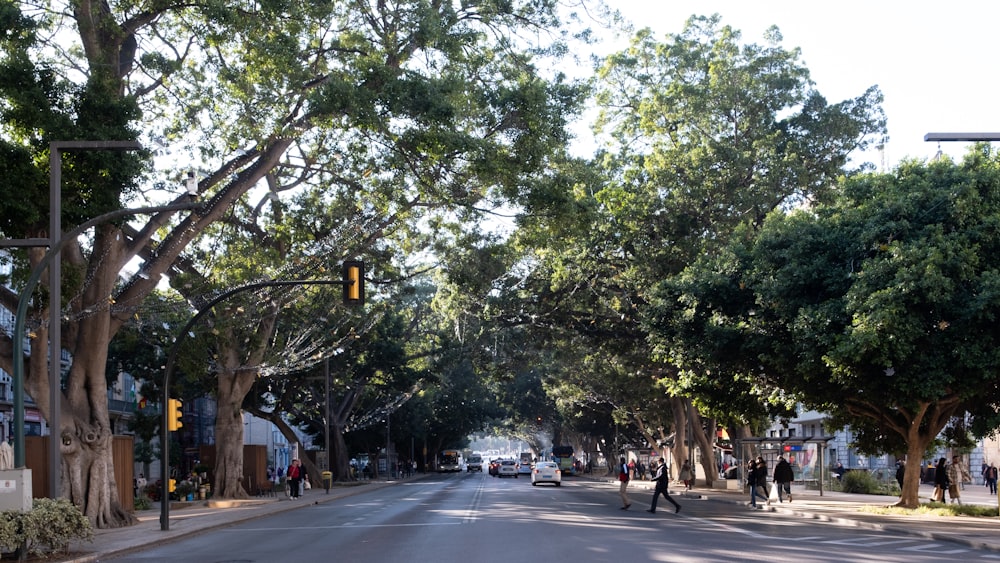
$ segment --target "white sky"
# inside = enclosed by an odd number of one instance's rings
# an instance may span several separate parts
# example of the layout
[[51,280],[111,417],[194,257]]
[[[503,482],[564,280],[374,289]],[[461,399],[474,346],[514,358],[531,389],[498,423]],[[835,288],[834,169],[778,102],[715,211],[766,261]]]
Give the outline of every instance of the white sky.
[[[763,43],[763,31],[775,24],[783,35],[782,47],[801,49],[801,57],[819,91],[831,104],[861,95],[869,86],[878,85],[885,96],[883,107],[888,118],[889,141],[884,154],[884,164],[891,167],[904,157],[932,158],[939,144],[922,140],[927,132],[1000,132],[1000,119],[995,109],[1000,90],[1000,78],[995,60],[1000,38],[1000,2],[992,0],[909,1],[883,0],[820,2],[805,0],[608,0],[611,5],[641,27],[650,27],[660,35],[680,32],[688,16],[720,14],[722,23],[742,32],[741,43]],[[957,159],[967,151],[970,142],[941,143],[941,150]],[[882,167],[882,156],[867,153],[861,158]]]

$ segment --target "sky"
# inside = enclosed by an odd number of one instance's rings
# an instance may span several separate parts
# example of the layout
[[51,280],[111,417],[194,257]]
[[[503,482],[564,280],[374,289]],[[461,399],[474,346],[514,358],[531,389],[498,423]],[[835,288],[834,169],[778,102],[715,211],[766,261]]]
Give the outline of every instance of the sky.
[[[610,4],[639,26],[652,28],[660,37],[681,31],[689,16],[719,14],[722,23],[742,32],[741,42],[764,44],[763,31],[775,24],[784,38],[781,45],[788,49],[801,48],[801,61],[809,69],[816,88],[831,104],[859,96],[870,86],[878,85],[884,96],[883,108],[888,119],[889,141],[883,153],[855,154],[853,160],[873,162],[879,170],[890,169],[907,156],[929,160],[938,152],[939,143],[923,141],[928,132],[1000,132],[997,102],[1000,97],[1000,73],[996,69],[1000,30],[1000,2],[989,0],[909,1],[881,0],[825,2],[796,0],[608,0]],[[940,142],[940,150],[958,160],[972,144],[966,142]]]

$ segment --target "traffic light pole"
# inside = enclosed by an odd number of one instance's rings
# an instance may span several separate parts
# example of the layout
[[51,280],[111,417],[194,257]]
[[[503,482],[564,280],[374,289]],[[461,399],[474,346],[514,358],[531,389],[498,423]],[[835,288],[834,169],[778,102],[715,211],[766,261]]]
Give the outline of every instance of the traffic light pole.
[[[170,500],[169,482],[170,476],[169,453],[170,415],[168,405],[170,400],[169,393],[171,380],[178,352],[184,335],[188,334],[195,324],[217,304],[236,294],[260,288],[273,287],[313,285],[339,285],[363,288],[363,265],[359,262],[356,270],[344,269],[349,278],[338,280],[281,280],[252,283],[226,291],[211,300],[186,323],[175,340],[167,355],[162,386],[162,397],[161,406],[162,414],[160,439],[161,443],[161,531],[169,531],[169,508]],[[363,289],[358,297],[363,304]]]

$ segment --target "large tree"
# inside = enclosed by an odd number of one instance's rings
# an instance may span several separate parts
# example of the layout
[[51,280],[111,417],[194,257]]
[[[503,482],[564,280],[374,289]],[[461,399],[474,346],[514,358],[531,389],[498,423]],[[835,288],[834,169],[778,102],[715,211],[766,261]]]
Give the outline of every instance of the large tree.
[[[685,297],[690,315],[703,330],[699,340],[717,345],[691,344],[714,364],[744,371],[753,363],[755,376],[816,409],[831,413],[835,424],[850,424],[866,449],[906,455],[907,463],[900,506],[918,506],[919,467],[927,448],[955,416],[970,418],[972,431],[980,436],[994,431],[1000,423],[997,405],[1000,401],[1000,329],[996,328],[1000,305],[1000,274],[993,259],[1000,249],[1000,159],[994,151],[974,151],[959,166],[948,160],[904,163],[892,173],[858,175],[847,180],[837,198],[827,205],[771,216],[758,234],[743,233],[733,242],[729,260],[698,264]],[[740,347],[742,359],[724,352]]]
[[[777,29],[768,30],[764,44],[743,44],[739,33],[714,17],[692,17],[681,32],[657,39],[648,28],[635,34],[629,47],[598,62],[595,81],[600,149],[588,170],[570,164],[559,170],[578,181],[565,181],[581,224],[567,226],[562,218],[538,217],[526,225],[524,270],[509,276],[509,295],[527,296],[508,307],[510,323],[523,322],[570,332],[590,341],[592,355],[615,367],[610,372],[636,379],[628,411],[648,416],[645,427],[672,426],[651,417],[672,414],[673,426],[692,428],[703,449],[714,439],[715,425],[710,419],[728,414],[708,409],[702,422],[687,404],[705,405],[680,382],[686,366],[674,355],[652,346],[654,333],[671,330],[662,309],[675,305],[657,294],[658,285],[681,274],[686,266],[701,256],[715,253],[742,222],[758,226],[771,210],[826,198],[853,151],[881,141],[885,126],[879,90],[874,87],[852,99],[830,104],[813,85],[797,49],[784,49]],[[667,393],[680,396],[680,400],[651,403],[648,397]],[[762,413],[755,408],[745,419],[733,415],[728,422],[747,424]],[[714,476],[714,461],[706,454],[704,472]],[[683,447],[674,451],[678,458],[686,457]]]
[[[136,225],[107,224],[97,227],[87,241],[72,241],[62,253],[66,275],[63,347],[73,356],[61,405],[50,405],[44,362],[46,335],[44,290],[36,296],[28,323],[34,330],[25,388],[45,413],[59,407],[67,493],[99,527],[123,526],[133,520],[118,503],[111,464],[111,430],[107,413],[105,368],[108,342],[135,313],[163,275],[202,273],[197,260],[211,249],[205,244],[184,255],[210,224],[228,216],[236,204],[256,210],[258,201],[244,198],[265,180],[275,197],[295,185],[324,186],[338,193],[342,220],[392,218],[418,209],[448,204],[462,217],[503,198],[516,199],[553,149],[565,141],[564,120],[577,102],[577,91],[556,76],[543,77],[532,56],[560,51],[560,40],[532,52],[530,38],[559,29],[555,2],[377,3],[361,1],[246,4],[164,2],[145,4],[82,1],[37,7],[31,1],[5,5],[13,31],[3,34],[5,57],[0,62],[3,119],[0,168],[22,187],[22,198],[2,198],[2,235],[20,239],[44,234],[47,214],[47,142],[60,139],[129,140],[140,138],[165,143],[188,154],[178,166],[199,168],[198,191],[205,205],[189,215],[161,214]],[[148,190],[140,191],[142,165],[136,157],[95,153],[66,158],[62,186],[66,228],[120,207],[176,197],[183,173],[157,174]],[[265,354],[228,337],[221,355],[229,379],[218,379],[228,415],[237,411]],[[15,255],[15,284],[42,255],[38,249]],[[275,321],[273,311],[264,313],[251,344],[266,341]],[[11,370],[10,334],[0,337],[0,367]],[[219,442],[239,443],[241,433],[228,416]],[[12,310],[18,294],[4,287],[2,304]],[[382,233],[376,229],[355,240],[377,241]],[[266,278],[275,272],[257,269],[248,274]],[[137,272],[127,266],[138,256],[142,261]],[[425,225],[440,226],[440,220],[424,216]],[[422,220],[410,213],[411,226]]]

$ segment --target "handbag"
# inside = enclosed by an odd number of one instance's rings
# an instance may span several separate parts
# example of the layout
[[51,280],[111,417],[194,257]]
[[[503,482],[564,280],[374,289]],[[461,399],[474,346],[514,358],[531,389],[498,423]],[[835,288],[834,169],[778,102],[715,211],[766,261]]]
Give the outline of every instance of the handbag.
[[943,502],[944,498],[944,491],[940,485],[936,485],[934,490],[932,500],[936,502]]

